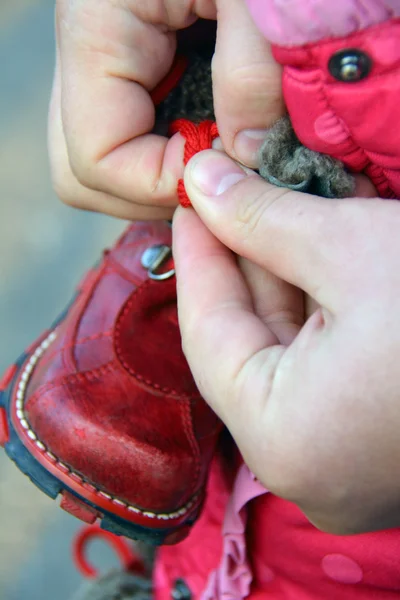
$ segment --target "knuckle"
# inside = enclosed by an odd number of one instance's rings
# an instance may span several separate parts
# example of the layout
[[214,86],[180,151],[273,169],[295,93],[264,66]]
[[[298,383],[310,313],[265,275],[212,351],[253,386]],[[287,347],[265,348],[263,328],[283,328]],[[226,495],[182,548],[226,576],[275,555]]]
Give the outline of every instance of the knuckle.
[[258,62],[250,63],[243,65],[237,65],[230,69],[220,68],[217,58],[212,63],[213,76],[216,82],[220,82],[224,87],[229,89],[229,96],[231,99],[231,103],[244,97],[249,98],[253,104],[258,104],[267,100],[270,106],[271,99],[276,98],[277,103],[281,104],[281,91],[280,78],[275,73],[271,73],[271,69],[266,68],[265,64]]
[[79,150],[75,150],[70,153],[69,164],[72,174],[80,184],[86,187],[92,187],[98,171],[98,167],[92,157],[89,149],[82,146]]
[[53,160],[51,166],[51,178],[53,190],[59,199],[66,205],[77,208],[85,208],[85,204],[81,198],[82,194],[81,193],[82,188],[74,177],[72,173],[67,160],[59,161],[57,162]]
[[73,193],[71,185],[69,183],[69,178],[60,176],[52,176],[52,183],[53,189],[58,198],[65,204],[72,207],[80,208],[81,205],[75,193]]
[[273,214],[277,209],[278,202],[289,191],[279,188],[264,190],[260,190],[258,194],[253,195],[249,194],[241,198],[237,205],[236,222],[241,234],[242,238],[251,239],[257,236],[265,234],[267,224],[269,229],[274,220]]
[[261,193],[255,197],[247,197],[245,198],[237,204],[237,210],[236,221],[242,234],[246,237],[252,236],[259,230],[261,221],[265,219],[265,193]]

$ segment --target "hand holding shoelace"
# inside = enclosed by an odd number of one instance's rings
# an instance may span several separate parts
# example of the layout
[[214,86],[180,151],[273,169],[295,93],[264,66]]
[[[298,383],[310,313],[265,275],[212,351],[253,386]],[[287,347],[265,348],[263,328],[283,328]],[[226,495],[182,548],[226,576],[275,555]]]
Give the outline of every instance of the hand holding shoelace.
[[[356,199],[330,201],[274,187],[222,154],[208,150],[191,159],[185,174],[185,186],[196,211],[178,208],[174,223],[174,248],[178,285],[178,303],[184,350],[202,394],[228,427],[251,470],[270,491],[296,503],[319,528],[336,533],[351,533],[399,526],[400,482],[396,475],[400,458],[400,430],[398,349],[400,345],[400,308],[399,243],[400,205],[395,201],[376,199],[372,184],[360,177]],[[304,321],[303,291],[320,306]],[[231,250],[242,258],[238,261]]]
[[55,188],[61,198],[70,205],[129,219],[170,218],[177,203],[177,184],[183,173],[184,139],[178,134],[169,139],[151,133],[154,125],[154,108],[150,94],[171,68],[176,49],[178,31],[189,27],[198,19],[217,20],[218,36],[213,65],[213,79],[215,110],[221,139],[227,152],[245,164],[255,167],[257,151],[264,137],[264,131],[283,114],[279,68],[271,57],[269,46],[254,24],[243,0],[201,0],[178,2],[172,0],[140,2],[116,0],[57,0],[57,60],[49,120],[50,157]]

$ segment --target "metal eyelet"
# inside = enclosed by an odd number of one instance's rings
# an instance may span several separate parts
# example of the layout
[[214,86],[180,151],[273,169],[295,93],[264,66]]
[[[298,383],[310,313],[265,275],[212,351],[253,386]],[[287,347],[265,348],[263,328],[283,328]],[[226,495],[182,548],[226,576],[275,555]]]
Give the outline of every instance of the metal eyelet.
[[356,49],[349,48],[340,51],[334,54],[330,59],[328,65],[329,71],[333,77],[339,81],[346,83],[354,83],[366,78],[369,74],[372,68],[372,60],[366,53]]
[[175,582],[174,587],[171,592],[171,596],[172,600],[191,600],[192,596],[191,592],[187,585],[183,579],[177,579]]
[[157,281],[164,281],[174,276],[175,274],[175,268],[165,272],[158,272],[158,270],[172,255],[172,250],[170,246],[164,245],[155,245],[145,250],[140,261],[144,269],[145,268],[150,279]]

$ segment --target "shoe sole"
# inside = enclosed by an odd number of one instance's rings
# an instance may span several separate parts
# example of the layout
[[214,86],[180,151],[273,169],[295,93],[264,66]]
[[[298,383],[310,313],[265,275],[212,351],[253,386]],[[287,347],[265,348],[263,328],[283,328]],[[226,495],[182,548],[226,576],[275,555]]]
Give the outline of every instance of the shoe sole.
[[106,493],[87,482],[50,452],[30,427],[23,410],[24,392],[29,378],[41,356],[54,339],[57,326],[63,321],[68,313],[68,307],[46,334],[40,338],[39,342],[20,357],[16,364],[9,368],[0,383],[0,445],[4,446],[7,455],[16,465],[40,490],[53,499],[60,498],[60,507],[87,523],[99,522],[102,528],[115,534],[154,545],[171,544],[180,541],[186,537],[199,514],[203,499],[200,493],[185,506],[172,513],[162,514],[142,510]]

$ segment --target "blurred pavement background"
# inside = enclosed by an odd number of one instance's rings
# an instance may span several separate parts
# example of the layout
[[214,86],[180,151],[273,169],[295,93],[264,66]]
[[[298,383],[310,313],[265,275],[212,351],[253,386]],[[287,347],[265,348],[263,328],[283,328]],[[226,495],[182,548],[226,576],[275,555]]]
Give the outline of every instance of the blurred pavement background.
[[[124,225],[120,222],[97,215],[80,212],[62,205],[52,191],[47,161],[46,140],[47,107],[51,84],[54,58],[53,22],[54,0],[0,0],[0,306],[0,373],[41,333],[64,307],[81,275],[97,258],[101,249],[112,242]],[[72,566],[69,553],[71,540],[81,524],[59,509],[55,503],[40,493],[0,451],[0,600],[68,600],[79,584],[80,578]],[[100,566],[115,564],[113,557],[101,547],[95,547],[91,553]]]

